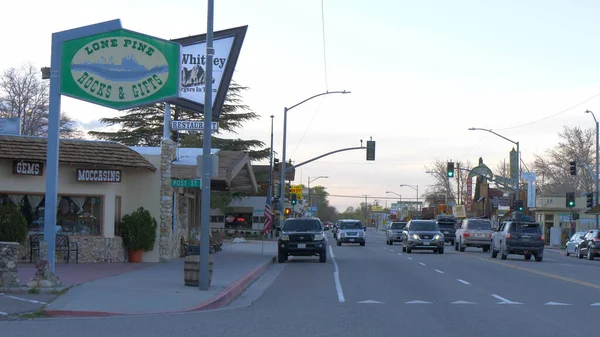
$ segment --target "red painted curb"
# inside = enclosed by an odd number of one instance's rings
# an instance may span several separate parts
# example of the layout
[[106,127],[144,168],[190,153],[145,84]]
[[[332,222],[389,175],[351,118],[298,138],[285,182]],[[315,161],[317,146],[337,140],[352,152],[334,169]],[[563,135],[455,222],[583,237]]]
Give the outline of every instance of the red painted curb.
[[157,312],[136,314],[126,313],[119,313],[95,311],[82,311],[60,310],[43,310],[46,317],[100,317],[123,316],[138,316],[186,312],[208,310],[220,308],[226,306],[239,296],[250,285],[264,273],[269,266],[275,262],[275,257],[273,257],[259,266],[221,291],[212,298],[197,305],[189,308],[171,311]]

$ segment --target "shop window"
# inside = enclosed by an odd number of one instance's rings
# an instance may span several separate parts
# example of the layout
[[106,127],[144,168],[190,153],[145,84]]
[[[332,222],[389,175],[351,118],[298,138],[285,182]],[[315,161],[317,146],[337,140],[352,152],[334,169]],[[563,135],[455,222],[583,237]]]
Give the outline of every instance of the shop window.
[[211,219],[210,222],[220,223],[224,222],[224,216],[220,215],[215,216],[214,214],[212,217],[211,215]]
[[[97,236],[102,234],[101,227],[101,217],[103,210],[102,197],[76,196],[72,196],[58,195],[57,220],[57,231],[69,235],[90,235]],[[44,221],[45,199],[43,195],[10,193],[12,194],[0,194],[0,203],[4,204],[9,202],[18,205],[28,224],[29,233],[43,233]]]
[[114,222],[114,235],[116,236],[120,236],[121,222],[122,217],[121,216],[121,197],[116,195],[115,200],[115,210],[114,217],[115,215]]

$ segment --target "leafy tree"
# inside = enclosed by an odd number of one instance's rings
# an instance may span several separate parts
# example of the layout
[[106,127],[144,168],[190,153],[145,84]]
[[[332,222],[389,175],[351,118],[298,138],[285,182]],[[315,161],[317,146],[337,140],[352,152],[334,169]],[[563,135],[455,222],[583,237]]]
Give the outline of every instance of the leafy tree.
[[[109,126],[120,125],[121,129],[115,132],[101,131],[90,131],[89,134],[100,139],[115,141],[130,146],[159,146],[163,132],[164,110],[164,103],[157,103],[127,110],[123,116],[112,118],[101,118],[101,122]],[[235,134],[247,122],[257,119],[259,115],[242,102],[242,92],[249,89],[234,82],[230,85],[218,123],[218,131],[212,133],[212,146],[223,150],[240,151],[248,151],[252,160],[259,160],[268,158],[270,154],[270,148],[260,149],[266,145],[261,140],[245,140],[237,138],[224,138],[216,136],[226,132]],[[202,147],[204,134],[197,132],[172,131],[171,139],[179,142],[181,147]],[[173,105],[172,110],[172,120],[193,120],[204,119],[202,114]]]
[[[21,118],[21,134],[29,136],[39,136],[46,137],[48,129],[49,107],[49,82],[41,79],[41,72],[36,69],[31,63],[27,63],[18,68],[12,67],[4,71],[0,76],[0,118]],[[66,113],[62,112],[60,117],[60,135],[64,138],[82,138],[82,133],[76,129],[76,122],[70,117]]]
[[310,189],[311,196],[310,200],[312,205],[317,207],[317,217],[324,221],[333,221],[337,219],[337,212],[335,208],[329,204],[327,197],[329,194],[324,186],[315,186]]

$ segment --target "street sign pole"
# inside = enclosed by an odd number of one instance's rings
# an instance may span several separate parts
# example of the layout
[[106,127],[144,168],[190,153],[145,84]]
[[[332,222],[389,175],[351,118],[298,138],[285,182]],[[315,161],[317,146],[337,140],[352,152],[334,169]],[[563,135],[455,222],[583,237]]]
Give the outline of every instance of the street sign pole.
[[210,233],[210,200],[211,178],[212,161],[211,160],[211,123],[213,114],[212,99],[213,57],[214,53],[213,44],[213,28],[214,6],[214,0],[208,0],[207,19],[206,50],[206,66],[205,89],[204,121],[203,144],[203,167],[201,203],[201,236],[199,266],[199,290],[208,290],[210,286],[209,273],[209,249],[210,241],[209,237]]

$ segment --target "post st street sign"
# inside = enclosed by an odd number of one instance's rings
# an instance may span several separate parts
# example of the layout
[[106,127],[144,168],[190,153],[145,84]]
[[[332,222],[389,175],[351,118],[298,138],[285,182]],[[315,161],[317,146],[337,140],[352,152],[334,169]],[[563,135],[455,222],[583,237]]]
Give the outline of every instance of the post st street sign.
[[[204,128],[204,121],[196,121],[192,120],[188,121],[174,120],[176,121],[171,121],[170,125],[172,130],[195,131],[200,131],[202,132]],[[211,127],[212,131],[217,131],[218,129],[218,123],[216,122],[211,122]]]
[[179,90],[179,73],[180,44],[123,29],[112,31],[66,41],[62,43],[61,74],[60,90],[61,94],[111,108],[120,110],[152,103],[168,101],[177,97]]
[[171,182],[172,187],[196,188],[201,188],[202,186],[202,180],[198,179],[172,179]]

